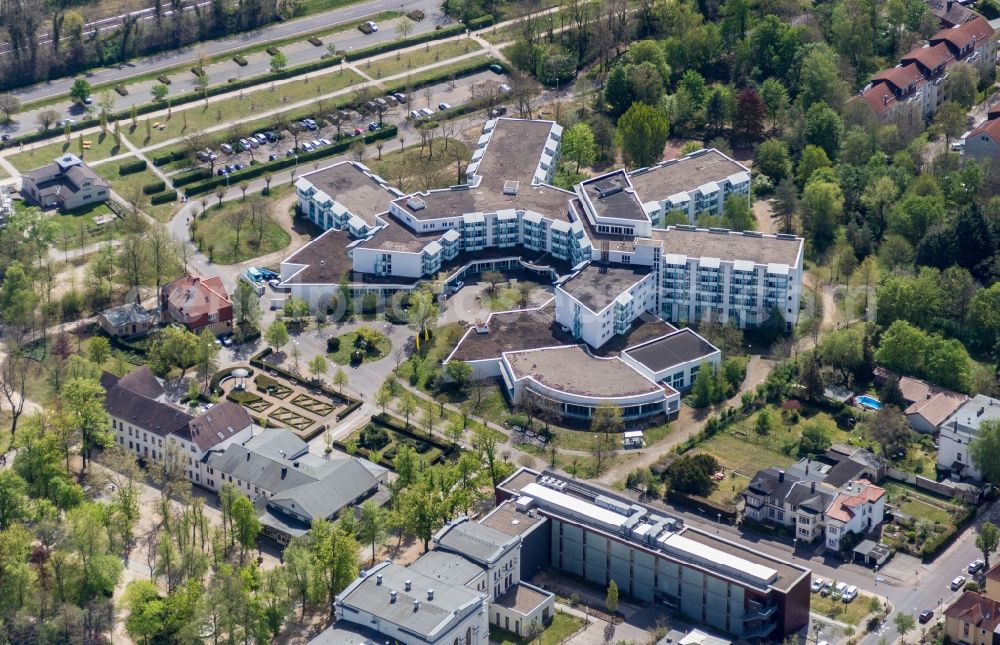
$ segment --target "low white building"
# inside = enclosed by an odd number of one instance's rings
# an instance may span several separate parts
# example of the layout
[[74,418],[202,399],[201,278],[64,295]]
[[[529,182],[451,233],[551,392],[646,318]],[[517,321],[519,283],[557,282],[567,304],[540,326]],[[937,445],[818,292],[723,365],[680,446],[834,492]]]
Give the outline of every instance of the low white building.
[[601,347],[613,337],[624,335],[630,330],[634,321],[642,314],[656,311],[656,276],[647,267],[607,266],[590,263],[557,285],[555,289],[556,311],[556,322],[566,328],[574,337],[582,340],[595,349]]
[[664,336],[626,349],[621,354],[622,360],[650,379],[658,383],[663,383],[679,391],[690,389],[698,372],[702,369],[717,370],[721,363],[721,351],[695,332],[689,328],[683,328]]
[[1000,421],[1000,401],[982,394],[977,394],[966,402],[940,426],[938,438],[938,454],[937,461],[939,469],[949,473],[956,478],[967,478],[978,481],[982,478],[982,474],[972,461],[970,453],[970,445],[976,437],[981,424],[985,421]]

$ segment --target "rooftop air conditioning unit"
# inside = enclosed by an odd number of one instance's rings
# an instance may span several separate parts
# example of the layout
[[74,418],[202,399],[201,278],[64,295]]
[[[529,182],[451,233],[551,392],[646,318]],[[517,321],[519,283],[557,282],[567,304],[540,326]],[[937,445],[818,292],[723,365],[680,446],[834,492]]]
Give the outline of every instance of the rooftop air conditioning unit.
[[423,199],[418,196],[414,196],[407,200],[407,205],[411,210],[416,211],[422,210],[427,206]]

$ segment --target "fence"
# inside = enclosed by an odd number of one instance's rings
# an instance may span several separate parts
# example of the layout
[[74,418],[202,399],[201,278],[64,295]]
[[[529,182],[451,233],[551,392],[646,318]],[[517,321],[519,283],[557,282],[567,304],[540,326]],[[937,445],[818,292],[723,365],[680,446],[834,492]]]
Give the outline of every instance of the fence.
[[888,478],[906,483],[940,496],[955,498],[973,504],[977,503],[981,494],[978,488],[970,484],[946,481],[938,482],[912,473],[889,467],[885,473]]

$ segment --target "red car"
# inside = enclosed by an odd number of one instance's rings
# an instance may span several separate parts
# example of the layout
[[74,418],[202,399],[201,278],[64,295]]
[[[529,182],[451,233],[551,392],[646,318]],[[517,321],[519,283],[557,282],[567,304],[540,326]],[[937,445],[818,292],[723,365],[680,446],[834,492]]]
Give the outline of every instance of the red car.
[[365,131],[361,128],[357,126],[354,130],[354,135],[356,136],[363,135]]

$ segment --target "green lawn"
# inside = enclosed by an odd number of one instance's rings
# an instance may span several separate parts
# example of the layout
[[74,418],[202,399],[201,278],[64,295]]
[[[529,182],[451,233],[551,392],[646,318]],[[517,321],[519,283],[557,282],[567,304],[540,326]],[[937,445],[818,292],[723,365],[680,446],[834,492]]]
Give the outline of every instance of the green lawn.
[[156,205],[150,205],[149,196],[141,192],[144,186],[163,181],[149,169],[123,176],[118,173],[119,165],[136,161],[134,156],[120,161],[101,165],[96,167],[96,171],[110,183],[114,192],[127,201],[133,195],[141,197],[141,209],[150,216],[162,222],[166,222],[176,206],[176,202]]
[[[233,264],[283,249],[291,243],[291,237],[271,216],[269,212],[263,212],[254,217],[248,200],[233,200],[223,203],[221,207],[217,204],[211,206],[196,219],[193,229],[196,242],[203,252],[209,255],[211,261],[220,264]],[[237,248],[236,224],[241,220],[240,235]]]
[[[434,79],[440,79],[444,76],[451,75],[458,75],[474,68],[478,68],[488,61],[492,61],[496,59],[488,54],[484,54],[427,69],[421,72],[409,76],[405,79],[407,84],[415,84]],[[403,84],[394,82],[393,86],[403,86]]]
[[545,645],[556,645],[563,642],[578,631],[583,628],[583,620],[575,616],[557,611],[550,624],[537,639],[531,641],[506,631],[494,625],[490,625],[490,640],[504,645],[526,645],[530,644]]
[[851,603],[845,603],[839,599],[834,600],[831,596],[823,596],[814,592],[811,596],[810,611],[847,624],[860,627],[864,618],[870,614],[869,605],[872,596],[861,594]]
[[889,483],[885,486],[888,493],[888,503],[892,504],[903,513],[912,517],[916,520],[924,520],[933,524],[947,525],[954,521],[953,514],[960,510],[957,506],[948,502],[917,491],[910,487],[906,487],[896,483]]
[[751,475],[761,468],[773,467],[786,467],[797,461],[797,457],[770,448],[766,445],[761,443],[754,443],[735,436],[729,432],[721,432],[698,446],[697,451],[710,453],[724,466],[729,469],[734,469],[746,474]]
[[[11,155],[6,158],[20,171],[25,172],[46,165],[67,152],[79,156],[86,162],[91,162],[107,158],[127,151],[124,145],[119,149],[115,144],[114,138],[110,132],[106,135],[100,133],[87,135],[73,134],[69,143],[61,135],[55,142],[26,151]],[[90,141],[92,146],[81,155],[79,141],[82,135],[83,142]],[[122,127],[122,134],[126,134],[127,128]],[[116,170],[118,164],[112,163]]]
[[719,482],[713,491],[708,497],[709,500],[720,504],[735,505],[741,501],[743,492],[750,482],[750,477],[732,471],[729,476]]
[[[337,352],[328,355],[331,360],[339,365],[345,365],[351,363],[351,355],[355,350],[355,342],[358,337],[357,332],[349,332],[340,336],[340,346]],[[365,355],[364,361],[370,362],[379,360],[388,354],[391,349],[391,341],[383,335],[381,339],[376,345],[375,350]]]
[[393,141],[386,142],[381,159],[366,159],[365,163],[371,167],[392,185],[406,192],[413,190],[426,190],[434,188],[443,188],[456,184],[456,159],[468,160],[471,153],[467,145],[456,139],[439,139],[434,144],[434,159],[427,159],[428,150],[417,144],[401,150],[393,145]]
[[[313,73],[289,82],[276,85],[268,83],[239,92],[233,97],[210,102],[199,101],[173,111],[171,117],[150,117],[139,120],[138,127],[133,131],[129,122],[126,132],[138,145],[149,146],[170,139],[185,136],[197,131],[228,124],[251,117],[256,113],[265,112],[289,104],[311,99],[343,89],[363,79],[350,69]],[[250,127],[240,124],[240,137],[250,131]],[[151,127],[147,136],[144,120],[150,121]],[[231,132],[226,134],[226,138],[234,138]],[[154,127],[158,121],[163,128]]]
[[369,59],[358,67],[365,73],[375,79],[401,74],[409,70],[426,66],[442,60],[447,60],[463,54],[481,49],[477,42],[470,39],[464,39],[427,45],[416,50],[401,53],[397,52],[375,61]]
[[[500,28],[492,27],[480,35],[483,39],[492,44],[500,44],[514,41],[522,32],[522,26],[515,24],[505,27]],[[541,31],[548,31],[550,25],[556,30],[559,26],[559,9],[551,13],[541,16],[537,19],[538,29]]]
[[50,211],[49,220],[56,226],[55,243],[56,247],[61,250],[69,250],[85,246],[103,239],[108,239],[116,225],[115,221],[98,226],[94,221],[97,217],[113,215],[113,211],[104,203],[98,203],[68,212]]

